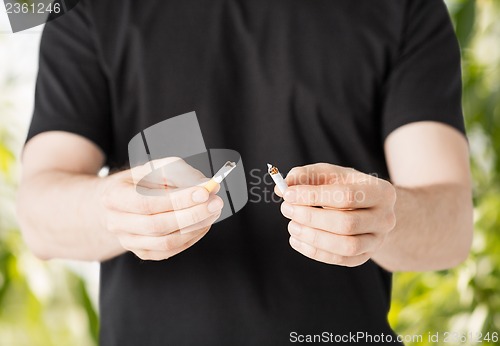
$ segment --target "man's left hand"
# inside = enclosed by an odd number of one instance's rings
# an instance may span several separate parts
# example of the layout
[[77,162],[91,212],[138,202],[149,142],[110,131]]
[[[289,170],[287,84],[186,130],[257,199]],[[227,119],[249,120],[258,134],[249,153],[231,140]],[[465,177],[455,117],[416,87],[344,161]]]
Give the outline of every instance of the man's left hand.
[[[368,261],[382,244],[389,233],[395,227],[396,219],[394,208],[396,200],[396,190],[392,184],[385,180],[347,168],[325,163],[309,165],[293,168],[285,179],[289,187],[284,194],[281,209],[283,215],[291,220],[288,226],[290,237],[289,241],[292,248],[310,258],[321,262],[351,267],[360,265]],[[275,193],[280,194],[276,188]]]

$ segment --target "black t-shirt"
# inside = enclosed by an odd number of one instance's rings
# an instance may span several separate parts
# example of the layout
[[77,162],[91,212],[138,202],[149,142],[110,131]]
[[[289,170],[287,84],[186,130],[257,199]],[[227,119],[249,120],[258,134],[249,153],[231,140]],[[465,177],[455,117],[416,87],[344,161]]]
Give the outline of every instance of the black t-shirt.
[[59,130],[79,134],[96,143],[103,150],[112,169],[127,166],[127,144],[136,133],[160,121],[196,110],[207,148],[227,148],[239,151],[243,160],[250,192],[248,204],[234,216],[215,224],[209,233],[193,247],[163,262],[142,261],[130,252],[101,264],[101,345],[277,345],[289,343],[290,334],[346,333],[393,334],[386,319],[390,304],[391,276],[371,260],[355,269],[325,264],[307,258],[291,249],[288,243],[287,220],[280,214],[279,203],[271,201],[271,186],[264,181],[267,161],[277,164],[284,173],[295,166],[324,161],[389,178],[383,151],[384,138],[398,127],[416,121],[438,121],[464,132],[461,105],[460,56],[457,41],[443,0],[164,0],[160,1],[106,0],[82,0],[71,12],[47,24],[43,33],[34,115],[28,139],[44,131]]

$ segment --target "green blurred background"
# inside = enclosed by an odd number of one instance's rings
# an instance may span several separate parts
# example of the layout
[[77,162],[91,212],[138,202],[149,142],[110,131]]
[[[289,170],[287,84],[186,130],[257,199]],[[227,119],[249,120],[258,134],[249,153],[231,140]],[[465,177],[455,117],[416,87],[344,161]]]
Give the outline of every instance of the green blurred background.
[[[464,90],[463,101],[471,152],[471,160],[474,183],[475,233],[472,252],[468,260],[453,270],[425,273],[399,273],[394,276],[393,304],[389,317],[391,324],[400,335],[423,335],[423,342],[407,342],[407,345],[436,345],[428,340],[428,334],[440,333],[441,341],[437,344],[444,344],[443,337],[449,331],[450,340],[446,345],[472,345],[469,334],[466,341],[460,340],[469,333],[489,335],[482,345],[496,345],[495,333],[500,332],[500,89],[500,0],[448,0],[448,4],[462,49]],[[65,261],[40,262],[30,254],[23,243],[15,220],[14,199],[19,177],[19,154],[27,128],[32,101],[33,83],[36,70],[36,49],[40,32],[40,28],[14,37],[6,30],[0,30],[0,345],[12,346],[97,345],[98,319],[96,311],[98,265]],[[16,70],[13,66],[20,62],[25,64]]]

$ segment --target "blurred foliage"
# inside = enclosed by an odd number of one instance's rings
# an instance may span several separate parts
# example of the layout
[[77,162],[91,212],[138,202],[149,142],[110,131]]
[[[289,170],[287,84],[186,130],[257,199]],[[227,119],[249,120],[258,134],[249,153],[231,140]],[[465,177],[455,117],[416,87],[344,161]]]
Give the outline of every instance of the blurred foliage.
[[[474,185],[475,229],[472,253],[467,261],[453,270],[429,273],[400,273],[395,275],[392,307],[389,318],[392,325],[400,335],[424,335],[423,342],[415,343],[408,342],[407,345],[435,345],[427,340],[427,334],[439,332],[441,336],[440,344],[444,344],[443,336],[445,332],[455,333],[456,341],[447,345],[472,345],[470,335],[500,333],[500,151],[500,0],[449,0],[447,3],[451,13],[462,50],[463,62],[463,81],[464,85],[463,102],[471,153],[471,162]],[[486,340],[481,345],[499,345],[500,341]],[[468,340],[464,342],[459,341],[462,336],[468,336]]]
[[[486,334],[500,331],[500,115],[500,21],[500,0],[449,0],[447,2],[455,24],[463,55],[464,107],[472,157],[471,161],[475,190],[474,196],[476,228],[472,254],[466,262],[453,270],[428,273],[401,273],[395,275],[392,307],[389,318],[391,324],[400,335],[424,335],[422,343],[407,342],[407,346],[436,344],[427,341],[427,334],[453,332],[458,337],[470,332]],[[7,118],[12,105],[7,90],[15,81],[5,77],[0,83],[0,345],[24,346],[77,345],[95,345],[97,341],[97,315],[82,278],[60,263],[44,263],[33,258],[24,246],[15,221],[13,202],[17,181],[15,177],[17,168],[15,151],[20,145],[19,131],[8,126],[14,117]],[[446,345],[465,345],[473,342],[450,342]],[[494,345],[500,342],[486,341],[482,345]]]
[[[84,346],[97,344],[97,330],[98,324],[97,315],[86,288],[86,284],[80,275],[69,269],[67,263],[57,262],[45,263],[34,258],[25,247],[16,222],[14,204],[19,164],[16,157],[20,147],[25,125],[18,122],[15,114],[17,110],[15,103],[18,84],[11,71],[0,75],[0,346],[46,346],[73,345]],[[0,46],[5,38],[0,35]]]

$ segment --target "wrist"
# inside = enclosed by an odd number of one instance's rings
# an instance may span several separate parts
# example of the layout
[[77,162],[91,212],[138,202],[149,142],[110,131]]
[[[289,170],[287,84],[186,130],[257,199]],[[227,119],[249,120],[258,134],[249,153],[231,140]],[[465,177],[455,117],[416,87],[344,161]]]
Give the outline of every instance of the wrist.
[[98,223],[103,231],[107,231],[108,227],[107,226],[108,201],[111,190],[112,191],[114,183],[114,176],[112,175],[102,177],[95,177],[95,181],[96,201],[95,205],[97,206],[96,214]]

